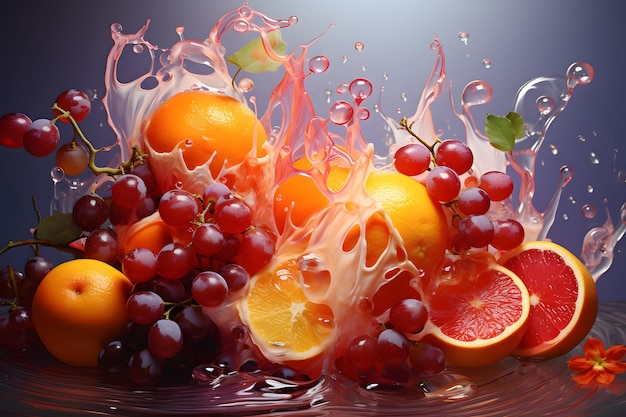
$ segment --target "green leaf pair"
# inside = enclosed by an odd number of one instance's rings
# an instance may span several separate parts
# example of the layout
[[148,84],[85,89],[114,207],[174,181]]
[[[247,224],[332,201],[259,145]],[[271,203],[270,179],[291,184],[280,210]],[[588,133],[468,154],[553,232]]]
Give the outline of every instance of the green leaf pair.
[[35,238],[63,244],[67,244],[72,242],[80,237],[83,231],[74,223],[72,213],[58,213],[53,215],[43,218],[39,223],[35,231]]
[[522,116],[515,112],[510,112],[505,116],[499,116],[491,114],[487,114],[486,118],[485,133],[491,144],[493,146],[497,149],[505,152],[514,150],[515,140],[525,137],[525,131],[524,122]]

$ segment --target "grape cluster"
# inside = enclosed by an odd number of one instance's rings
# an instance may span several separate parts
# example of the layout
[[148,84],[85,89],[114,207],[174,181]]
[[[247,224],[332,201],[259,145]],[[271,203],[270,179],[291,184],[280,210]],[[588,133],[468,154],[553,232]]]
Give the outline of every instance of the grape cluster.
[[[394,167],[398,172],[411,176],[425,175],[424,182],[430,196],[453,210],[455,219],[453,223],[459,229],[454,239],[453,248],[459,251],[475,248],[484,248],[490,245],[498,250],[510,250],[524,241],[524,230],[520,223],[511,218],[501,218],[491,211],[492,202],[502,202],[511,196],[514,184],[510,176],[504,172],[490,171],[483,174],[478,178],[470,175],[474,161],[471,149],[464,143],[458,140],[450,139],[436,142],[432,148],[421,142],[412,142],[399,148],[394,155]],[[462,182],[462,176],[467,177]]]
[[445,358],[442,350],[436,346],[425,342],[414,342],[408,336],[417,334],[422,331],[428,319],[428,312],[426,306],[417,298],[406,298],[393,305],[389,311],[388,322],[383,325],[377,333],[360,335],[351,340],[344,355],[338,359],[337,367],[342,373],[366,387],[373,386],[397,386],[427,376],[439,374],[445,368]]
[[91,111],[91,102],[86,93],[76,89],[69,89],[60,94],[57,98],[53,107],[54,119],[41,118],[34,120],[22,113],[9,113],[0,117],[0,145],[11,148],[24,148],[26,152],[33,156],[42,157],[52,154],[56,150],[56,164],[68,175],[72,176],[80,174],[89,166],[89,152],[82,143],[76,142],[74,138],[57,149],[61,137],[59,129],[55,124],[57,120],[68,123],[72,121],[78,122],[84,119]]
[[43,348],[38,338],[33,325],[31,311],[33,298],[38,285],[47,273],[53,268],[53,264],[46,258],[39,256],[34,256],[27,259],[22,273],[9,265],[0,270],[0,346],[10,352],[16,354],[28,352],[40,352]]

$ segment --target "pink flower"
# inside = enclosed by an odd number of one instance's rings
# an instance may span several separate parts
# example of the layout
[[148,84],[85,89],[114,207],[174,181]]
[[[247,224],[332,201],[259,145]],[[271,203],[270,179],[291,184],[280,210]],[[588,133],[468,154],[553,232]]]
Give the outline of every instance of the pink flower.
[[614,380],[616,374],[620,374],[626,371],[626,363],[620,360],[626,353],[626,347],[623,345],[615,345],[606,350],[602,342],[596,338],[589,338],[585,343],[583,347],[584,356],[576,355],[571,358],[567,363],[569,368],[576,373],[573,377],[574,380],[583,385],[587,385],[595,381],[601,384],[611,384]]

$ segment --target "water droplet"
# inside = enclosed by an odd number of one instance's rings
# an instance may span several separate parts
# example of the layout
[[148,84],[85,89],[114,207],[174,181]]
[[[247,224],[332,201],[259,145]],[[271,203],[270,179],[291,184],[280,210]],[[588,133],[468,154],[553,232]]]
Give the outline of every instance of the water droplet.
[[312,73],[322,73],[326,71],[329,67],[330,63],[327,57],[322,55],[313,57],[309,61],[309,71]]
[[365,46],[362,42],[358,41],[357,40],[354,45],[355,50],[359,52],[363,50],[365,47]]
[[388,74],[387,72],[383,72],[383,77],[386,82],[388,79]]
[[348,84],[344,83],[342,83],[336,87],[336,92],[339,94],[343,94],[347,92],[349,88]]
[[332,92],[330,89],[326,89],[325,88],[324,93],[326,97],[326,102],[329,103],[330,103]]
[[250,92],[254,87],[254,81],[249,78],[243,78],[239,81],[238,85],[239,89],[243,91],[244,92]]
[[50,172],[50,176],[52,180],[55,184],[63,180],[65,176],[64,170],[60,167],[56,166],[58,167],[53,167]]
[[488,69],[491,68],[492,64],[492,61],[489,59],[486,58],[482,60],[482,64],[484,68]]
[[345,64],[349,59],[350,58],[346,55],[345,54],[342,58],[342,63]]
[[283,197],[281,193],[277,193],[279,194],[276,194],[275,199],[276,202],[281,202],[283,198]]
[[537,108],[540,114],[545,116],[546,115],[550,114],[554,109],[555,105],[555,101],[552,97],[546,96],[541,96],[539,97],[538,97],[536,102]]
[[553,144],[550,144],[548,148],[549,148],[549,150],[553,155],[557,155],[559,151],[557,146]]
[[295,16],[290,16],[288,20],[289,20],[289,23],[293,25],[293,24],[297,24],[298,22],[298,17],[294,15]]
[[626,171],[621,170],[617,172],[617,182],[621,184],[626,184]]
[[338,101],[333,104],[329,110],[329,119],[334,123],[338,125],[343,125],[347,123],[352,119],[354,111],[351,105],[344,101]]
[[467,46],[468,44],[469,33],[467,32],[462,31],[458,33],[458,37],[463,44]]
[[561,186],[564,187],[570,182],[574,175],[574,169],[567,165],[564,165],[560,170],[560,177],[562,184]]
[[401,97],[402,101],[406,102],[407,100],[407,95],[404,91],[402,94],[401,92]]
[[585,218],[590,219],[594,218],[596,214],[596,209],[593,205],[585,204],[581,209],[582,213]]
[[374,104],[374,111],[377,113],[379,113],[379,108],[378,104]]
[[596,165],[598,165],[600,161],[595,152],[590,152],[589,156],[591,164]]
[[582,85],[590,83],[593,80],[595,71],[591,65],[585,62],[576,62],[569,67],[567,71],[568,86],[572,88],[579,84]]
[[139,44],[134,44],[136,45],[133,45],[132,49],[134,53],[138,54],[142,53],[144,49],[143,45]]
[[178,26],[176,29],[176,33],[178,34],[181,41],[185,40],[184,39],[184,27],[182,26]]
[[184,141],[184,146],[187,148],[189,148],[193,146],[193,141],[190,139],[188,139]]
[[571,202],[569,203],[575,204],[576,202],[573,196],[569,196],[568,199]]
[[174,185],[176,189],[182,189],[183,187],[183,182],[179,180],[180,181],[176,181]]
[[368,109],[366,108],[359,108],[357,112],[357,115],[358,119],[362,120],[366,120],[369,119],[370,115],[370,113]]
[[239,19],[234,22],[233,26],[234,30],[241,33],[246,32],[249,30],[249,24],[246,20],[242,19]]
[[587,188],[587,192],[589,193],[593,193],[594,191],[594,187],[592,185],[588,185]]
[[111,31],[115,33],[122,33],[123,28],[121,24],[117,23],[113,23],[110,27]]
[[586,138],[583,136],[579,134],[578,136],[578,140],[581,142],[586,142]]
[[439,47],[440,43],[438,39],[436,37],[430,44],[429,46],[431,50],[435,50]]
[[397,107],[396,112],[397,114],[401,114],[402,112],[401,108],[399,107]]
[[477,80],[469,83],[464,89],[462,95],[462,102],[463,106],[470,106],[482,104],[486,103],[490,101],[492,97],[492,89],[490,85],[485,81]]
[[564,220],[568,220],[569,218],[568,214],[563,214],[562,217]]
[[352,81],[349,86],[349,90],[355,101],[358,106],[367,98],[371,95],[373,87],[371,83],[367,79],[359,78]]
[[362,64],[361,69],[364,73],[366,71],[366,67],[367,66],[363,65]]

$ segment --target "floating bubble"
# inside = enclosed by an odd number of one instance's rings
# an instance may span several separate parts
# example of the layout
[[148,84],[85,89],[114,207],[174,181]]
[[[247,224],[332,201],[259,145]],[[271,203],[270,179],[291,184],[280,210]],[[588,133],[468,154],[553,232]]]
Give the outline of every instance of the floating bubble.
[[571,202],[569,203],[575,204],[576,202],[573,196],[569,196],[568,199]]
[[555,105],[555,101],[552,97],[546,96],[542,96],[538,97],[536,102],[538,111],[542,115],[547,115],[551,113],[554,109]]
[[491,68],[492,64],[492,61],[489,59],[486,58],[482,60],[482,64],[484,68],[488,69]]
[[626,171],[621,170],[617,172],[617,177],[616,175],[617,181],[618,183],[622,184],[626,184]]
[[117,23],[113,23],[110,27],[111,31],[115,33],[122,33],[123,28],[121,24]]
[[54,184],[58,183],[64,179],[65,178],[65,174],[64,170],[60,167],[57,166],[52,168],[50,172],[50,176]]
[[139,44],[134,44],[136,45],[133,45],[132,49],[134,53],[138,54],[142,53],[144,49],[143,45]]
[[336,92],[339,94],[343,94],[347,92],[349,88],[348,84],[344,83],[342,83],[336,87]]
[[324,93],[326,97],[326,102],[329,103],[331,98],[332,92],[330,89],[326,89],[325,88]]
[[365,47],[365,46],[362,42],[358,41],[354,43],[354,49],[359,52],[362,51]]
[[329,67],[330,63],[327,57],[321,55],[313,57],[309,60],[309,69],[311,73],[322,73],[326,71]]
[[552,153],[553,155],[557,155],[559,151],[557,146],[553,144],[551,144],[548,146],[550,153]]
[[492,97],[492,89],[490,85],[485,81],[477,80],[478,81],[473,81],[467,84],[463,91],[462,96],[462,102],[463,106],[472,106],[486,103],[490,101]]
[[243,91],[244,92],[248,92],[252,90],[254,86],[254,81],[249,78],[243,78],[239,81],[238,85],[239,89]]
[[176,33],[178,34],[181,41],[185,40],[184,39],[184,27],[182,26],[178,26],[176,29]]
[[579,134],[578,136],[578,140],[581,142],[586,142],[586,139],[583,135]]
[[572,88],[579,84],[583,85],[589,83],[593,80],[595,71],[591,65],[585,62],[575,62],[569,67],[567,71],[568,87]]
[[407,100],[407,95],[404,91],[402,94],[401,92],[401,97],[402,101],[406,102]]
[[383,77],[386,82],[388,79],[388,74],[387,72],[383,72]]
[[574,175],[574,169],[568,165],[564,165],[564,166],[560,168],[560,176],[562,180],[562,187],[566,186],[573,177]]
[[585,218],[590,219],[594,218],[596,214],[596,208],[592,205],[586,204],[582,206],[581,210],[582,214]]
[[249,23],[245,20],[243,19],[239,19],[234,22],[233,27],[234,30],[241,33],[247,32],[249,29]]
[[346,55],[345,54],[342,58],[342,63],[345,64],[349,59],[350,58]]
[[193,141],[190,139],[188,139],[184,141],[184,146],[188,148],[192,147],[193,145]]
[[352,119],[354,111],[351,105],[344,101],[338,101],[333,104],[329,110],[329,119],[334,123],[338,125],[343,125],[347,123]]
[[369,119],[370,115],[370,113],[368,109],[366,108],[359,108],[357,112],[357,116],[359,120],[365,120]]
[[596,154],[595,152],[590,152],[589,157],[591,164],[596,165],[597,165],[600,163],[599,159]]
[[458,33],[458,37],[463,44],[467,46],[468,44],[469,33],[464,31],[462,31]]
[[355,100],[358,106],[367,98],[371,95],[373,88],[371,83],[367,79],[359,78],[352,81],[348,87],[351,94]]
[[587,184],[587,191],[588,193],[592,193],[594,192],[594,188],[593,186],[589,184],[588,186]]
[[564,213],[562,216],[562,217],[564,220],[568,220],[569,218],[568,214]]

